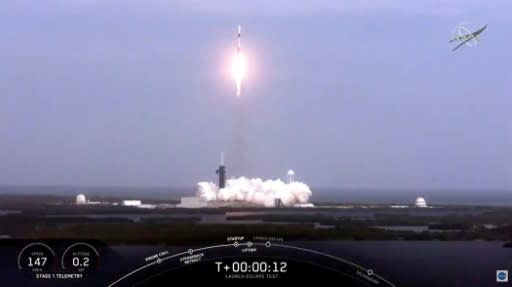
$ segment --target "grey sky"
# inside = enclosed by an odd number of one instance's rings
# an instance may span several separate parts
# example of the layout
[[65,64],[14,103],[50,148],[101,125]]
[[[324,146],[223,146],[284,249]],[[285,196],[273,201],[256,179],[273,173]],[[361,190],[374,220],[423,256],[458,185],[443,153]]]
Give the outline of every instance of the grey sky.
[[[116,1],[73,0],[22,1],[0,2],[0,184],[191,186],[197,181],[213,178],[220,151],[230,152],[233,146],[237,101],[234,82],[228,75],[230,56],[235,52],[237,24],[243,26],[242,45],[249,62],[248,76],[244,82],[241,100],[247,105],[247,154],[250,164],[248,175],[269,178],[283,177],[288,168],[295,169],[298,178],[313,186],[377,188],[512,189],[512,72],[511,1],[504,1],[228,1]],[[479,46],[451,53],[448,43],[452,29],[460,22],[469,22],[476,27],[488,24]]]

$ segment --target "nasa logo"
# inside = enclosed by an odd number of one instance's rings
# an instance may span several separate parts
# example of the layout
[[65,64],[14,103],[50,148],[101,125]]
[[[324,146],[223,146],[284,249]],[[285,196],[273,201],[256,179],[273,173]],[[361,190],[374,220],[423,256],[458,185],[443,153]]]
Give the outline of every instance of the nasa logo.
[[496,282],[500,283],[504,283],[508,282],[508,270],[497,270],[496,273]]

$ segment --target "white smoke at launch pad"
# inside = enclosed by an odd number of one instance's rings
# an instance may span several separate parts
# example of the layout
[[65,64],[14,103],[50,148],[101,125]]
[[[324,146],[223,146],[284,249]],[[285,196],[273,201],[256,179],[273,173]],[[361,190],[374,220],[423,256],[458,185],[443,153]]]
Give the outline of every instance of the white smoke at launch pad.
[[215,183],[211,182],[199,182],[198,187],[197,196],[208,202],[223,202],[244,203],[261,206],[270,207],[274,207],[277,198],[284,206],[294,206],[298,204],[307,204],[312,193],[308,185],[300,182],[293,182],[285,183],[279,179],[275,180],[263,180],[259,178],[253,178],[251,179],[243,177],[226,180],[226,187],[219,189]]

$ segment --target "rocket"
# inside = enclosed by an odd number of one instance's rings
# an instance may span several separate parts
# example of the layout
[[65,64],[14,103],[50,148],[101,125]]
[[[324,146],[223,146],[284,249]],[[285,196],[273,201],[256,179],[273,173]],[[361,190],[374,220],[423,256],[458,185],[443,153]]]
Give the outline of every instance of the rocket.
[[241,25],[239,25],[238,28],[238,45],[237,50],[238,54],[240,54],[241,42]]
[[237,53],[235,56],[232,68],[232,72],[234,77],[236,81],[237,91],[237,96],[240,96],[241,85],[242,83],[242,79],[244,75],[244,61],[243,57],[241,53],[241,25],[238,25],[238,34]]

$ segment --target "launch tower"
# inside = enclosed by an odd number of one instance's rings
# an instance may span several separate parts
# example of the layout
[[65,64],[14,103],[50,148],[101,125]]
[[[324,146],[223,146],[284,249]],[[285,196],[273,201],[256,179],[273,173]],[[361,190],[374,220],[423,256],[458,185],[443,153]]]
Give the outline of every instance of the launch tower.
[[217,170],[216,171],[217,176],[218,174],[219,180],[218,185],[220,189],[225,187],[226,177],[226,168],[224,165],[224,153],[221,153],[221,161],[219,166]]

